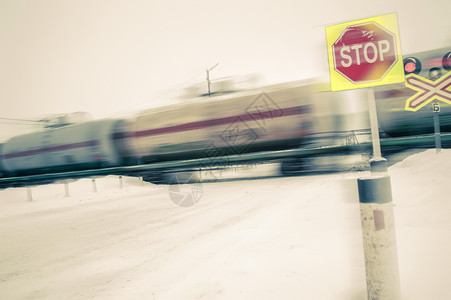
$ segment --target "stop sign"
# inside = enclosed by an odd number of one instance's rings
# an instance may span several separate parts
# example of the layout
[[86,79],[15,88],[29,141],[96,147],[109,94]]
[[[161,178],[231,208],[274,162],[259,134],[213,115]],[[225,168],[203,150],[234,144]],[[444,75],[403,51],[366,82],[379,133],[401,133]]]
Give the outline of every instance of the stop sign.
[[356,84],[381,80],[390,70],[396,63],[398,59],[395,35],[386,29],[374,22],[367,23],[348,26],[341,34],[339,38],[332,44],[332,52],[335,70],[349,80]]

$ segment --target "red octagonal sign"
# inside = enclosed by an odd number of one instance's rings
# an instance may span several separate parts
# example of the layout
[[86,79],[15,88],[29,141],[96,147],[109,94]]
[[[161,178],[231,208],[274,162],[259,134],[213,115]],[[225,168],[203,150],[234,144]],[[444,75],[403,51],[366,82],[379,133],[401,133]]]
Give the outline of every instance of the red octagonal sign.
[[374,22],[367,22],[369,23],[348,26],[332,46],[334,63],[334,69],[353,83],[362,83],[381,80],[398,61],[395,35]]

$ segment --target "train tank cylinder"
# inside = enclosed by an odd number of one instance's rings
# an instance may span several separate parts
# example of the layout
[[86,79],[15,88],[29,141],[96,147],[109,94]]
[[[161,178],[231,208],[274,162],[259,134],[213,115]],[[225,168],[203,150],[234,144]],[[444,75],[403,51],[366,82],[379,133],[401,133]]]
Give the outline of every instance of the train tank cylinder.
[[204,103],[190,103],[186,104],[179,104],[157,108],[145,111],[138,115],[131,125],[129,131],[133,134],[125,140],[130,151],[140,163],[148,163],[163,160],[183,159],[197,157],[209,144],[205,134],[205,129],[208,124],[205,120],[202,108]]
[[135,165],[140,163],[139,155],[136,149],[133,128],[136,119],[125,119],[117,122],[114,126],[111,138],[115,147],[116,151],[121,158],[124,165]]
[[7,171],[19,174],[32,174],[94,168],[114,166],[121,164],[121,159],[115,149],[110,135],[117,120],[98,120],[89,122],[53,129],[28,134],[14,137],[7,141],[4,147],[3,154],[4,166]]
[[273,150],[299,147],[310,130],[309,102],[311,93],[310,85],[287,84],[266,87],[264,91],[258,90],[221,101],[206,103],[204,109],[207,116],[214,116],[218,120],[231,120],[208,128],[207,133],[218,152],[229,154],[236,154],[264,150]]
[[207,101],[200,99],[194,99],[190,102],[149,110],[138,115],[132,126],[133,137],[128,138],[133,143],[130,147],[143,162],[151,162],[161,160],[198,158],[231,154],[238,154],[255,151],[294,148],[299,145],[309,130],[309,106],[306,102],[310,96],[311,85],[303,82],[303,85],[283,84],[225,94],[213,97]]

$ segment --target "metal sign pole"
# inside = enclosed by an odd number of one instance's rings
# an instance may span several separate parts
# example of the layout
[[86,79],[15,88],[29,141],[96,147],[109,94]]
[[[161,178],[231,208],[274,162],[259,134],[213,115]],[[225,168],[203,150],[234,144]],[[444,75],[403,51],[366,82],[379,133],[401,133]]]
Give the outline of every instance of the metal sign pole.
[[375,104],[374,89],[372,88],[368,88],[367,90],[369,113],[370,117],[371,133],[372,137],[373,155],[373,159],[380,159],[381,157],[380,141],[377,115],[376,102]]
[[379,133],[379,129],[377,116],[377,112],[374,93],[374,88],[368,88],[367,90],[368,104],[371,130],[373,151],[373,156],[370,161],[371,171],[374,172],[387,172],[387,160],[384,158],[382,158],[381,151]]
[[440,107],[438,103],[434,103],[433,106],[433,113],[434,127],[435,139],[436,153],[438,153],[441,151],[441,147],[440,128],[440,124],[439,115]]

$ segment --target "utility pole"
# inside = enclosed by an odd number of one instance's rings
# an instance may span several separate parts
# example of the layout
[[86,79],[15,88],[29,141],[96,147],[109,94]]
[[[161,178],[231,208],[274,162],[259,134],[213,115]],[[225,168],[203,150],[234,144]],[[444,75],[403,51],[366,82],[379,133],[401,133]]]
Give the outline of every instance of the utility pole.
[[215,68],[220,63],[216,63],[213,67],[209,68],[206,69],[206,74],[207,72],[206,78],[208,86],[208,96],[210,97],[211,92],[210,89],[211,84],[209,74],[209,72]]

